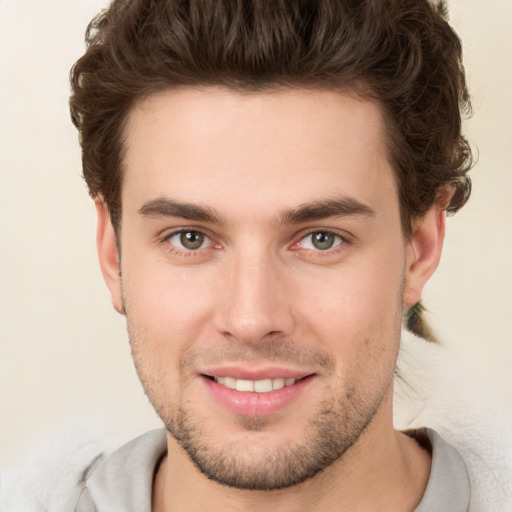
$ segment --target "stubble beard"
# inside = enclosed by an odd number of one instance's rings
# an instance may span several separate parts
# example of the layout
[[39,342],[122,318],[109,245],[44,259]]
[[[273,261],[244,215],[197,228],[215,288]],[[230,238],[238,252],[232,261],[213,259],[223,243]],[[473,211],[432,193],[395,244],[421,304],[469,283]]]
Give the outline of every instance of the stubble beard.
[[[309,417],[300,440],[294,443],[285,439],[281,445],[270,450],[258,436],[263,436],[268,432],[271,421],[265,418],[236,417],[240,431],[254,437],[254,442],[234,442],[227,438],[220,441],[212,439],[209,425],[195,411],[193,402],[186,395],[188,377],[182,374],[178,399],[173,406],[158,398],[161,385],[144,362],[144,342],[131,334],[132,354],[138,374],[148,397],[169,432],[188,456],[197,469],[209,479],[223,485],[239,489],[272,491],[297,485],[317,475],[344,455],[364,433],[385,397],[393,378],[393,372],[390,373],[389,380],[373,391],[373,398],[369,399],[367,389],[359,383],[351,386],[340,382],[331,385],[323,394],[329,398],[318,404],[316,411],[308,411]],[[266,358],[272,352],[282,361],[290,360],[283,354],[294,351],[293,345],[277,341],[266,345]],[[324,359],[325,366],[334,365],[334,361],[326,361],[324,355],[318,355],[317,360]],[[181,361],[180,368],[181,372],[189,366],[186,361]]]
[[[366,387],[363,377],[355,377],[355,381],[333,381],[323,393],[327,398],[318,404],[315,411],[307,410],[309,417],[303,430],[302,439],[293,443],[285,439],[281,445],[270,450],[257,438],[271,430],[271,421],[265,418],[236,417],[240,431],[256,436],[249,441],[236,443],[227,438],[214,440],[211,436],[210,427],[195,410],[193,400],[185,392],[190,382],[190,362],[185,358],[179,362],[180,388],[177,394],[178,399],[172,404],[162,398],[162,388],[165,379],[157,375],[147,358],[146,344],[137,329],[131,329],[128,321],[131,348],[136,369],[147,396],[169,432],[199,471],[209,479],[222,485],[243,490],[272,491],[294,486],[314,477],[343,457],[357,441],[362,441],[366,432],[393,384],[396,359],[397,354],[389,354],[384,369],[380,368],[380,378],[376,386]],[[300,349],[293,343],[274,340],[251,349],[241,348],[216,351],[233,360],[244,360],[239,356],[244,353],[245,361],[260,360],[301,363]],[[314,362],[332,376],[335,372],[335,362],[324,352],[316,350],[301,361]],[[373,353],[373,360],[382,355],[382,346],[380,351]],[[363,345],[372,344],[369,340],[359,340]],[[363,368],[359,368],[354,374],[364,374]],[[399,326],[396,335],[400,337]],[[206,352],[200,351],[202,357]]]
[[[197,469],[210,480],[236,489],[270,491],[291,487],[314,477],[341,458],[357,441],[362,439],[393,384],[396,353],[388,362],[393,366],[381,378],[379,385],[370,392],[362,382],[337,382],[325,391],[324,395],[330,397],[319,404],[316,411],[308,411],[310,418],[305,426],[301,441],[271,449],[254,449],[252,443],[236,444],[226,438],[221,446],[210,440],[208,427],[194,411],[194,405],[185,398],[186,369],[191,365],[187,358],[180,361],[180,389],[177,402],[174,406],[158,398],[163,383],[155,376],[146,360],[145,341],[137,336],[137,329],[131,329],[128,320],[128,328],[134,363],[145,392],[169,432],[188,456]],[[291,361],[300,362],[300,351],[295,344],[275,339],[253,349],[252,353],[239,348],[239,353],[228,348],[224,355],[236,360],[242,352],[247,360],[273,360],[285,363]],[[252,433],[256,436],[266,431],[269,422],[264,418],[238,417],[240,430]],[[336,363],[325,352],[315,351],[309,362],[314,362],[334,373]],[[400,338],[400,322],[396,334]],[[372,343],[365,339],[364,344]]]
[[[314,477],[343,456],[346,451],[361,437],[374,416],[383,398],[377,400],[366,410],[358,410],[359,405],[350,396],[322,402],[317,412],[308,422],[302,441],[294,445],[280,447],[273,450],[261,450],[257,453],[252,452],[250,445],[240,446],[228,443],[221,449],[210,443],[204,428],[188,407],[180,406],[172,418],[159,413],[167,429],[185,452],[198,470],[209,479],[223,485],[239,489],[271,491],[294,486]],[[245,418],[240,420],[240,426],[247,431],[255,432],[255,436],[265,431],[266,423],[264,419]]]

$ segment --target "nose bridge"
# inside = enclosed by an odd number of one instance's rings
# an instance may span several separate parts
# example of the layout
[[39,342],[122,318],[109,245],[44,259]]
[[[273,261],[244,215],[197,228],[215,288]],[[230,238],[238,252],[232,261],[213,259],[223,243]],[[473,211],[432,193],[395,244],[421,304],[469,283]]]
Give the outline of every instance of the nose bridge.
[[287,297],[283,263],[271,250],[260,247],[235,250],[229,259],[230,272],[224,288],[218,314],[218,327],[224,334],[228,334],[245,343],[256,343],[270,334],[278,334],[286,335],[290,333],[293,327],[293,315],[289,298]]

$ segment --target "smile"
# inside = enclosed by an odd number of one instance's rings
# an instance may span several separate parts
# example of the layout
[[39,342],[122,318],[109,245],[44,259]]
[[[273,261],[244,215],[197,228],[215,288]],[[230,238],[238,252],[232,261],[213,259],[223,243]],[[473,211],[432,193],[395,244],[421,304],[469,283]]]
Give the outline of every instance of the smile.
[[236,372],[243,375],[231,376],[226,376],[229,370],[218,371],[208,374],[201,374],[203,385],[205,385],[209,395],[217,404],[237,415],[250,416],[266,416],[276,413],[299,399],[316,380],[316,374],[305,374],[301,372],[293,372],[296,376],[286,375],[292,371],[274,371],[272,376],[268,375],[272,371],[266,370],[267,375],[249,375],[250,371],[240,370]]
[[294,378],[279,378],[255,380],[236,379],[232,377],[213,377],[214,381],[223,386],[230,389],[244,392],[267,393],[272,391],[281,389],[287,386],[292,386],[298,380]]

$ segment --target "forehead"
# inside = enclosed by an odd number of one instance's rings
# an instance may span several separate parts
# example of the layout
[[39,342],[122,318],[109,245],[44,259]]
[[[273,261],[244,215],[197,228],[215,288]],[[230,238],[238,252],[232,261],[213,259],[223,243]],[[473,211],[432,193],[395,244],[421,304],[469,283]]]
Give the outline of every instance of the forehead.
[[126,152],[123,164],[124,178],[122,196],[123,208],[140,205],[151,199],[168,196],[182,200],[212,205],[212,201],[236,214],[250,216],[257,212],[260,216],[279,208],[291,208],[311,200],[348,195],[375,206],[391,201],[398,202],[393,174],[388,162],[381,111],[376,104],[333,91],[281,90],[259,93],[243,93],[221,88],[205,87],[169,90],[151,96],[137,103],[129,115],[125,135]]

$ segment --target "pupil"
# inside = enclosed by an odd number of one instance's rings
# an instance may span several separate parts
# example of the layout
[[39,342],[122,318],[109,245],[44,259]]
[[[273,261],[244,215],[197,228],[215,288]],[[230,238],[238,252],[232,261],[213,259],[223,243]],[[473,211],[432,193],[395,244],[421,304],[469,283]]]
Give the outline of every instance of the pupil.
[[183,232],[180,237],[180,240],[183,246],[188,249],[197,249],[201,247],[204,241],[204,235],[198,232],[189,231],[191,232]]
[[313,235],[313,245],[318,249],[322,250],[326,250],[332,247],[334,242],[334,235],[327,233],[320,232]]

